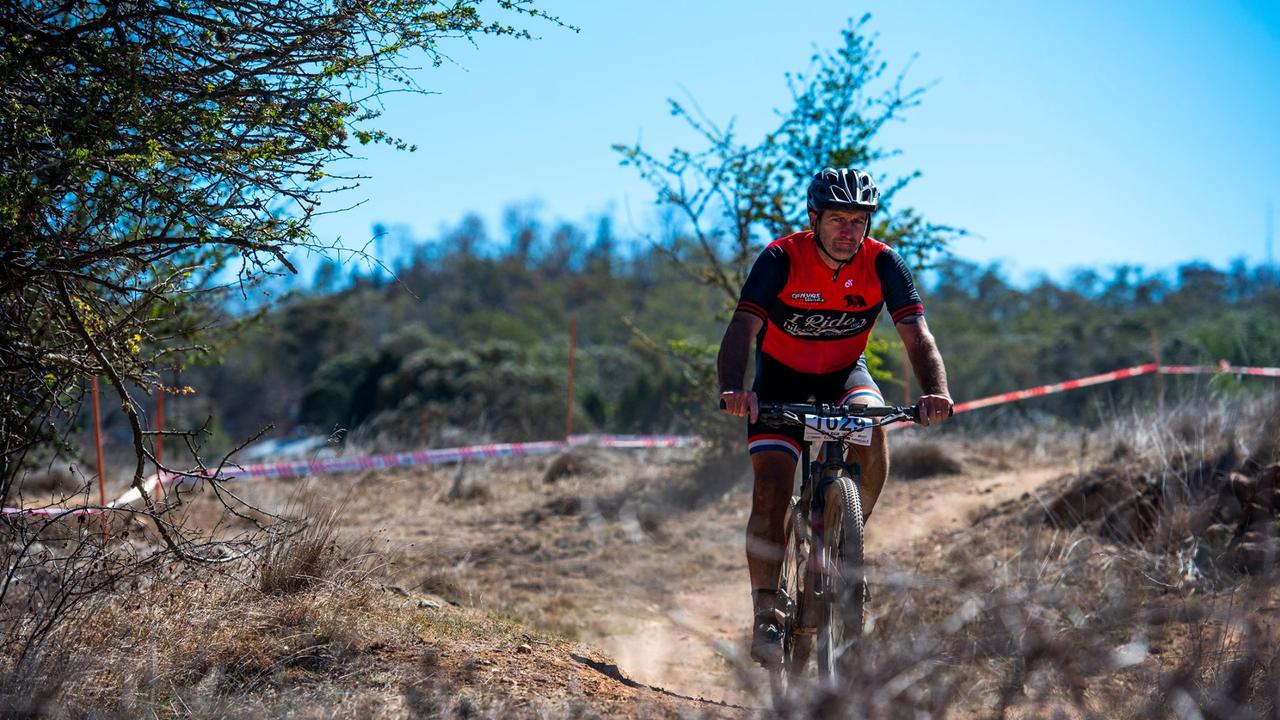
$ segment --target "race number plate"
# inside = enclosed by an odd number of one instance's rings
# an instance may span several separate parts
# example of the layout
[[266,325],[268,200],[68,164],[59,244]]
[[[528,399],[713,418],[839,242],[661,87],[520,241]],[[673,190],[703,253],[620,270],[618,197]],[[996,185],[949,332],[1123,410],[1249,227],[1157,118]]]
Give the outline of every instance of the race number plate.
[[811,442],[820,442],[837,439],[863,446],[870,446],[872,437],[872,428],[870,419],[854,417],[824,417],[813,415],[804,415],[805,427],[804,440]]

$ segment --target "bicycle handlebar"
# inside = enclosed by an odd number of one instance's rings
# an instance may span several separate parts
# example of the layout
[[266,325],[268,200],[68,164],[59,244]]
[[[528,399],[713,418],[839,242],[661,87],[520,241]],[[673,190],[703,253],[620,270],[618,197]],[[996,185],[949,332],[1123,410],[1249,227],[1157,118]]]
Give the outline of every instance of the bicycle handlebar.
[[[803,424],[801,418],[805,415],[836,418],[845,417],[878,418],[872,425],[876,427],[907,420],[919,423],[919,406],[881,406],[854,404],[844,405],[822,403],[783,403],[763,402],[758,405],[759,418],[766,421],[771,420]],[[726,402],[721,398],[720,409],[726,409]]]
[[854,404],[850,405],[842,405],[823,403],[766,403],[759,403],[759,416],[763,421],[776,420],[803,424],[801,418],[805,415],[833,418],[849,417],[872,418],[877,420],[871,424],[876,427],[902,421],[919,422],[919,407],[914,405],[908,406],[881,406]]

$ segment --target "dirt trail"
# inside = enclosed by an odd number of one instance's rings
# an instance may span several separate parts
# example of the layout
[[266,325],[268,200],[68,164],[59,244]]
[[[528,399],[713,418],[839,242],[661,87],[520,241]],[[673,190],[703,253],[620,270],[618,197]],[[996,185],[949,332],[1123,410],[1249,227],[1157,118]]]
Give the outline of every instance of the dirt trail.
[[[746,705],[760,705],[762,698],[744,695],[741,687],[768,687],[762,673],[744,658],[750,605],[740,536],[745,525],[747,497],[738,497],[744,504],[737,516],[741,523],[728,531],[733,537],[730,548],[720,547],[728,559],[702,571],[663,607],[652,605],[640,614],[621,608],[607,612],[597,623],[605,631],[587,639],[615,658],[620,668],[633,679],[686,695]],[[868,534],[869,559],[881,564],[900,564],[908,559],[902,556],[916,543],[932,535],[953,531],[970,523],[975,514],[1030,493],[1062,474],[1059,467],[1039,467],[994,473],[968,474],[907,482],[890,481],[877,506]]]
[[[743,688],[768,689],[763,672],[745,658],[750,605],[742,542],[750,503],[749,477],[711,479],[700,477],[693,452],[599,452],[590,458],[597,468],[549,482],[543,477],[553,460],[510,460],[456,467],[373,472],[355,479],[317,478],[307,492],[346,499],[347,530],[355,537],[375,537],[391,584],[459,605],[514,618],[533,627],[582,642],[613,659],[622,677],[664,690],[666,700],[734,715],[742,711],[693,701],[698,698],[760,708],[766,701]],[[891,480],[869,525],[870,560],[892,566],[910,564],[909,549],[935,533],[959,529],[976,514],[1036,489],[1062,472],[1041,462],[1015,471],[988,471],[906,482]],[[638,691],[614,677],[592,692],[592,707],[633,696]],[[266,491],[284,497],[298,489],[295,482],[257,484],[247,492]]]

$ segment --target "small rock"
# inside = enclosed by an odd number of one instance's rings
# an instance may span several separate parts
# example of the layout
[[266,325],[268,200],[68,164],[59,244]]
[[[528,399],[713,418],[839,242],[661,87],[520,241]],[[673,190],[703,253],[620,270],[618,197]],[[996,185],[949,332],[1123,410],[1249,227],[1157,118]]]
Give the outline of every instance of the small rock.
[[1233,554],[1236,565],[1241,570],[1251,573],[1260,573],[1275,563],[1276,548],[1274,543],[1259,543],[1243,542],[1236,546]]
[[1208,527],[1205,532],[1206,539],[1212,544],[1220,546],[1229,541],[1234,534],[1234,528],[1226,524],[1218,523]]
[[440,609],[442,606],[440,602],[430,599],[419,599],[417,602],[417,607],[421,609]]
[[1218,505],[1215,511],[1215,516],[1222,521],[1226,523],[1235,523],[1239,521],[1243,512],[1242,504],[1231,494],[1224,492],[1219,497]]
[[423,649],[420,659],[420,668],[424,671],[428,672],[435,669],[438,666],[441,653],[439,649],[433,645],[426,645]]
[[528,643],[523,643],[518,646],[516,650],[520,654],[532,654],[532,648]]
[[1242,505],[1246,505],[1250,503],[1255,495],[1256,487],[1256,483],[1251,478],[1239,473],[1232,473],[1229,479],[1229,482],[1232,492]]
[[1256,502],[1249,502],[1243,510],[1243,518],[1245,523],[1250,524],[1258,524],[1267,522],[1272,517],[1272,512],[1269,503],[1265,506]]
[[1240,540],[1241,544],[1265,544],[1271,541],[1269,529],[1261,525],[1252,526],[1252,527],[1243,534]]

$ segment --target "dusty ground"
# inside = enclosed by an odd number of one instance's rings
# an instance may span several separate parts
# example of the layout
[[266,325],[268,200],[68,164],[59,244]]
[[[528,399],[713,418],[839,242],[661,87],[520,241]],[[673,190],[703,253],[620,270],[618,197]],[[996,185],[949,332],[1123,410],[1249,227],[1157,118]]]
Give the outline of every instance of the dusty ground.
[[[373,536],[393,591],[433,595],[464,606],[483,608],[580,641],[601,654],[591,657],[616,663],[622,677],[665,691],[663,701],[714,714],[734,708],[694,701],[700,699],[746,708],[762,707],[766,678],[744,658],[750,609],[742,539],[749,506],[749,476],[692,480],[694,456],[688,451],[619,451],[589,453],[580,472],[550,483],[543,481],[550,459],[503,462],[330,477],[245,487],[255,500],[280,505],[296,493],[346,504],[346,532],[350,538]],[[913,553],[929,550],[929,537],[966,527],[977,514],[1031,492],[1060,475],[1059,469],[1041,464],[1010,471],[979,461],[959,475],[889,483],[869,529],[871,560],[889,568],[913,563]],[[610,673],[581,660],[563,666],[603,677]],[[620,697],[638,691],[607,677]]]
[[[577,451],[571,456],[232,484],[250,504],[325,526],[323,508],[337,508],[336,528],[346,548],[365,548],[374,572],[362,581],[349,572],[298,592],[274,593],[249,574],[203,578],[201,587],[163,582],[164,598],[143,600],[128,594],[96,611],[92,634],[71,641],[77,652],[104,658],[63,694],[68,708],[116,708],[122,716],[260,717],[755,717],[766,704],[764,673],[744,659],[750,610],[742,543],[751,485],[747,464],[703,466],[693,451]],[[946,718],[993,717],[1008,703],[1015,717],[1081,716],[1142,717],[1159,715],[1146,698],[1184,681],[1188,693],[1227,679],[1218,669],[1236,662],[1250,640],[1263,655],[1280,630],[1280,587],[1265,583],[1184,586],[1178,558],[1117,547],[1085,530],[1053,528],[1028,520],[1092,459],[1073,449],[1046,450],[1043,434],[1027,434],[1023,442],[979,446],[960,439],[912,440],[894,440],[901,469],[930,456],[954,472],[910,480],[892,477],[868,528],[873,591],[868,632],[878,640],[861,648],[843,701],[894,718],[911,706]],[[193,523],[209,525],[220,517],[206,491],[182,512]],[[822,715],[822,692],[814,688],[795,712]],[[859,697],[898,684],[917,699]],[[1130,646],[1140,653],[1119,672],[1110,665]],[[1245,666],[1249,673],[1271,672],[1265,663]]]

